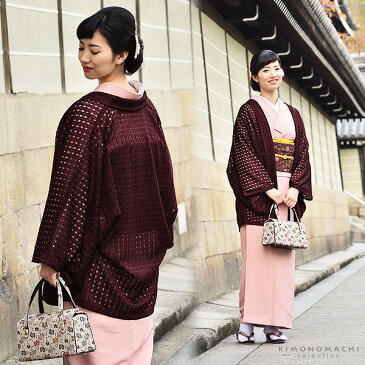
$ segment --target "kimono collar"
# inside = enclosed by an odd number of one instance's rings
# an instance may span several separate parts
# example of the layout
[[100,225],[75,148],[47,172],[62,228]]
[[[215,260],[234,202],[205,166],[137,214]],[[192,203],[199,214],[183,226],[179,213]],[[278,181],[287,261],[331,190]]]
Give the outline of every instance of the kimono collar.
[[292,116],[286,104],[278,97],[277,103],[275,106],[268,100],[261,96],[253,96],[252,99],[256,101],[264,112],[266,118],[269,125],[270,129],[273,134],[277,134],[276,138],[285,138],[290,139],[295,138],[295,129],[292,120]]
[[276,103],[275,105],[273,104],[268,100],[264,97],[257,95],[255,95],[251,97],[253,99],[258,102],[258,103],[265,113],[265,115],[269,118],[267,118],[271,129],[272,128],[273,128],[277,119],[281,109],[283,105],[280,103],[284,103],[278,98]]
[[122,98],[129,99],[133,99],[135,100],[141,98],[143,94],[144,90],[143,84],[138,81],[132,80],[131,79],[128,83],[137,91],[133,91],[127,88],[117,84],[110,82],[106,82],[99,85],[95,90],[96,91],[108,93]]
[[125,111],[133,111],[141,109],[145,107],[147,103],[148,98],[146,92],[142,89],[142,94],[138,99],[134,99],[123,97],[117,95],[113,95],[109,92],[99,91],[94,91],[84,96],[85,99],[96,101],[107,106],[111,108],[120,110]]

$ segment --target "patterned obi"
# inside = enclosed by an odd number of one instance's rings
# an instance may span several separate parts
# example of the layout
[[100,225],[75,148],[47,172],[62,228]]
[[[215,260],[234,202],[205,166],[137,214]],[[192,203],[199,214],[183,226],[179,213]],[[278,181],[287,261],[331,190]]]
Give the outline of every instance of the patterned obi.
[[294,158],[295,145],[294,140],[281,139],[273,138],[274,149],[276,166],[276,171],[285,172],[290,173],[293,164]]

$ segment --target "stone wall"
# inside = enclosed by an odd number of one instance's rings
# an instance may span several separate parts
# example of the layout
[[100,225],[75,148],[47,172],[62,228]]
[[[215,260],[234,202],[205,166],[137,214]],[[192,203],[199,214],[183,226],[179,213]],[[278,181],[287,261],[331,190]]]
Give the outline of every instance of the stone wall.
[[210,299],[230,289],[235,289],[239,283],[239,274],[241,258],[238,227],[236,222],[235,199],[226,177],[226,164],[203,160],[195,159],[192,166],[193,195],[190,214],[191,224],[195,245],[195,266],[199,297],[203,300]]
[[363,200],[365,192],[363,190],[363,185],[361,171],[361,164],[360,153],[362,153],[362,149],[358,148],[341,148],[340,151],[341,164],[342,168],[342,172],[344,183],[344,189]]
[[[0,189],[0,254],[2,258],[0,262],[0,320],[2,324],[0,328],[0,361],[13,352],[15,347],[15,325],[17,320],[25,314],[31,291],[38,279],[38,265],[31,263],[34,246],[48,191],[54,148],[54,138],[59,119],[67,108],[82,95],[79,94],[42,96],[34,95],[2,95],[0,99],[1,122]],[[190,104],[191,92],[150,91],[149,95],[159,112],[173,161],[175,184],[177,192],[178,202],[186,202],[189,208],[191,198],[191,190],[189,184],[188,171],[190,158],[189,147]],[[191,249],[190,230],[182,235],[176,233],[175,247],[167,252],[167,260]]]
[[[240,106],[251,96],[247,68],[253,50],[248,47],[247,41],[226,29],[224,23],[204,13],[187,1],[169,0],[139,0],[139,27],[146,46],[145,63],[141,72],[132,78],[142,79],[160,115],[173,161],[175,183],[178,203],[186,205],[186,217],[180,213],[178,218],[180,223],[187,219],[187,231],[182,234],[175,223],[175,247],[167,253],[166,260],[179,255],[194,257],[200,301],[209,299],[239,286],[241,256],[239,236],[234,207],[234,197],[225,174],[235,116]],[[78,23],[100,7],[99,0],[76,1],[62,0],[62,30],[64,38],[64,68],[59,60],[58,49],[44,48],[33,36],[29,45],[24,43],[24,33],[42,20],[52,28],[50,36],[56,44],[55,31],[60,25],[55,15],[60,10],[54,6],[47,10],[48,2],[15,0],[7,5],[10,47],[11,74],[16,95],[0,94],[0,255],[0,321],[0,362],[15,350],[15,323],[25,312],[30,292],[38,278],[37,266],[30,261],[46,198],[51,171],[55,131],[60,118],[69,105],[86,92],[94,88],[96,82],[89,82],[83,78],[76,56],[77,42],[73,33]],[[297,253],[297,265],[349,245],[348,207],[342,188],[334,123],[305,93],[287,79],[279,90],[281,98],[299,108],[305,123],[310,146],[315,201],[309,203],[305,219],[310,239],[310,249]],[[114,5],[126,6],[136,14],[136,0],[103,1],[105,6]],[[43,67],[52,74],[45,79],[35,77]],[[0,92],[7,90],[0,71]],[[21,63],[29,65],[28,69],[20,68]],[[23,19],[15,27],[16,19]]]
[[61,95],[56,96],[10,95],[2,95],[0,99],[1,121],[1,134],[2,138],[0,158],[0,251],[2,259],[0,263],[0,318],[1,322],[0,331],[1,346],[0,351],[0,361],[14,351],[15,324],[18,319],[25,314],[30,292],[38,278],[37,266],[31,262],[34,245],[42,214],[47,193],[52,164],[54,139],[57,123],[63,113],[77,97]]
[[[191,154],[190,131],[192,121],[191,114],[191,104],[192,92],[188,90],[186,91],[148,91],[149,96],[158,110],[173,163],[174,182],[178,204],[181,203],[186,205],[186,210],[188,213],[191,209],[192,191],[191,187],[190,172],[192,158]],[[181,255],[188,255],[192,248],[193,244],[191,236],[194,232],[190,229],[183,233],[178,231],[178,225],[176,221],[175,228],[175,243],[173,249],[168,250],[165,260]],[[178,218],[182,220],[188,220],[188,215],[185,216],[179,213]]]

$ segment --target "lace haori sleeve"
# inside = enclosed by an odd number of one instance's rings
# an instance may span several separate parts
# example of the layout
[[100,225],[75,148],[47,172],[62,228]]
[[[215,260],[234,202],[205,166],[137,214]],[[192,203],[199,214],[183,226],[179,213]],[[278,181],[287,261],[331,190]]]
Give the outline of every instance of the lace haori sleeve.
[[295,156],[296,162],[289,183],[290,187],[298,189],[303,199],[309,200],[313,200],[312,194],[311,173],[311,169],[309,157],[309,147],[307,138],[305,132],[304,124],[300,115],[298,111],[293,108],[295,112],[295,116],[297,120],[297,125],[299,130],[298,137],[295,142],[296,146],[296,151]]
[[100,198],[102,186],[103,160],[105,152],[104,147],[108,137],[111,119],[101,104],[81,99],[70,107],[61,120],[56,135],[55,151],[50,186],[47,200],[37,239],[33,258],[34,262],[43,263],[57,271],[61,270],[67,262],[73,261],[76,265],[82,261],[82,256],[92,249],[92,245],[97,239],[101,210]]
[[251,124],[251,119],[253,116],[249,112],[248,107],[242,106],[237,116],[234,127],[232,145],[227,170],[228,178],[237,199],[248,196],[264,192],[275,187],[275,185],[259,158],[254,148],[253,144],[262,144],[262,141],[257,140],[250,131],[253,127]]

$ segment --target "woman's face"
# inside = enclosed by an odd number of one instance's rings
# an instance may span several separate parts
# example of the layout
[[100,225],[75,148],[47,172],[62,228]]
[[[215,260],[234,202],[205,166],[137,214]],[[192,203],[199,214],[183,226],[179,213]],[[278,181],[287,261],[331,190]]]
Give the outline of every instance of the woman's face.
[[99,79],[100,82],[113,78],[113,74],[121,74],[124,70],[122,65],[128,54],[128,52],[123,52],[115,56],[105,37],[101,35],[99,31],[95,31],[91,39],[82,39],[80,40],[78,56],[84,72],[85,77],[89,79]]
[[278,60],[267,65],[260,69],[257,75],[252,75],[253,80],[259,83],[261,91],[273,91],[279,88],[280,84],[281,85],[284,74],[283,70],[280,65]]

